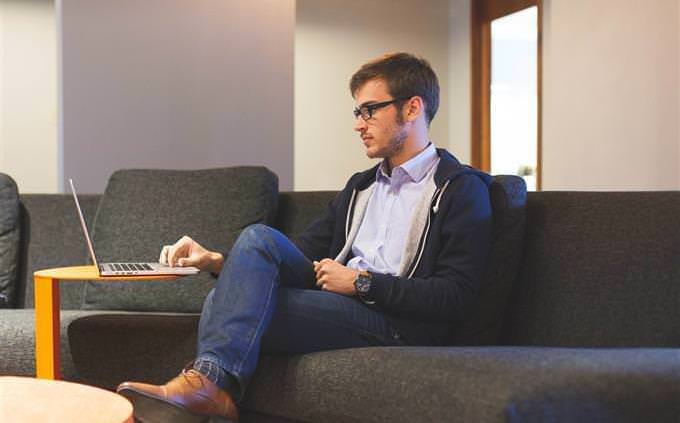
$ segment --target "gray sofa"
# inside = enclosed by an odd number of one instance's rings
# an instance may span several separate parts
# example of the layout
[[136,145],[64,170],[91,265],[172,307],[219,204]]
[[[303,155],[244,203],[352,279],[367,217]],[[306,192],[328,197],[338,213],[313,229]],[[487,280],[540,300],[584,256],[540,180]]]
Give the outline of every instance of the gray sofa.
[[[292,356],[264,354],[241,408],[243,422],[354,422],[645,421],[680,422],[680,192],[526,192],[519,177],[496,177],[490,189],[494,214],[494,247],[479,301],[447,345],[415,347],[371,347]],[[241,228],[262,221],[293,236],[322,211],[335,192],[278,192],[275,175],[260,167],[192,171],[124,170],[113,175],[104,194],[80,196],[100,260],[154,259],[161,245],[189,232],[211,248],[227,252]],[[201,302],[213,282],[208,274],[176,281],[141,284],[62,283],[62,370],[65,378],[111,389],[124,379],[163,383],[193,357]],[[36,269],[81,264],[88,259],[71,196],[56,194],[19,195],[11,178],[0,174],[0,374],[33,375],[34,322],[32,274]]]

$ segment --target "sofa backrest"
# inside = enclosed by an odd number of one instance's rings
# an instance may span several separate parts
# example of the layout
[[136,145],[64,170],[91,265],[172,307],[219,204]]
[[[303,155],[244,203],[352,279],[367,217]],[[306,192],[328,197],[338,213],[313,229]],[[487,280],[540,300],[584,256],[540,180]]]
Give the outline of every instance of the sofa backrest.
[[312,191],[304,192],[300,191],[298,192],[281,192],[279,196],[278,211],[274,227],[291,238],[293,238],[300,234],[310,224],[324,213],[332,199],[337,195],[337,191]]
[[451,341],[454,345],[493,345],[499,342],[506,308],[511,291],[516,279],[523,252],[523,242],[525,223],[525,210],[527,194],[525,181],[517,176],[501,175],[494,177],[489,187],[489,192],[493,215],[493,225],[491,253],[486,271],[482,280],[477,302],[466,315],[457,329]]
[[20,207],[18,194],[16,184],[12,178],[7,175],[0,173],[0,308],[13,307],[17,301],[17,291],[16,281],[19,279],[21,270],[19,265],[20,249]]
[[[184,235],[190,235],[208,249],[227,253],[245,226],[256,223],[272,224],[275,218],[278,193],[278,179],[275,174],[263,167],[231,167],[226,168],[195,170],[168,170],[154,169],[117,171],[110,178],[100,203],[92,230],[92,236],[98,260],[102,262],[123,261],[156,261],[163,246],[173,243]],[[206,273],[202,272],[176,281],[130,283],[126,282],[88,282],[83,297],[83,308],[97,310],[162,311],[173,312],[200,312],[206,295],[214,286],[214,278]]]
[[531,345],[573,347],[680,347],[680,192],[541,192],[528,194],[527,221],[523,264],[512,294],[502,341],[510,345]]
[[[25,246],[22,250],[26,271],[18,281],[18,297],[17,306],[21,308],[32,308],[34,304],[33,273],[38,270],[49,268],[86,264],[88,253],[72,195],[68,194],[22,194],[20,198],[22,206],[22,226],[21,237]],[[77,309],[81,308],[84,285],[80,283],[60,283],[61,309]],[[92,224],[101,195],[79,194],[79,201],[88,225]]]
[[[529,345],[591,347],[600,346],[678,346],[680,342],[680,227],[677,216],[680,209],[680,192],[533,192],[528,194],[523,258],[504,318],[502,343],[509,345]],[[30,226],[30,232],[22,230],[23,245],[28,245],[25,278],[20,281],[16,306],[29,308],[33,306],[32,272],[41,268],[81,264],[88,257],[71,197],[64,194],[30,194],[19,196],[27,216],[20,218],[22,226]],[[325,209],[336,192],[281,192],[279,196],[279,208],[275,225],[289,236],[294,236]],[[62,308],[79,308],[82,302],[82,284],[62,283]],[[101,195],[80,195],[87,222],[91,224]]]
[[[18,297],[16,305],[21,308],[33,308],[33,273],[38,270],[47,268],[76,265],[86,263],[88,255],[71,194],[22,194],[20,200],[26,215],[22,235],[28,247],[23,250],[27,262],[25,275],[19,282],[17,293]],[[315,218],[323,212],[332,198],[336,195],[336,191],[319,191],[315,192],[279,192],[276,221],[272,225],[291,237],[299,234]],[[84,291],[84,283],[62,283],[60,289],[62,309],[81,309]],[[79,199],[86,221],[90,227],[93,225],[95,216],[102,194],[79,194]]]
[[[484,283],[479,307],[464,324],[455,342],[461,344],[497,343],[500,320],[521,252],[521,238],[524,215],[525,188],[521,179],[514,177],[496,177],[490,188],[494,217],[494,241],[493,260],[496,264],[489,267]],[[40,195],[22,195],[22,199],[33,220],[26,286],[26,296],[22,306],[31,307],[33,303],[32,272],[42,268],[80,264],[86,261],[87,253],[70,195]],[[333,191],[315,192],[280,192],[278,198],[278,211],[273,225],[290,237],[294,237],[323,212],[337,192]],[[85,294],[83,283],[64,283],[62,287],[62,309],[81,308]],[[95,211],[102,195],[80,195],[86,219],[92,228]],[[106,207],[120,216],[129,214],[103,201],[100,207]],[[117,303],[112,306],[95,306],[99,308],[123,307],[135,309],[124,303]],[[100,240],[94,240],[99,256],[103,255]],[[194,300],[198,303],[202,298],[199,292]],[[166,292],[172,291],[165,285],[161,288]]]

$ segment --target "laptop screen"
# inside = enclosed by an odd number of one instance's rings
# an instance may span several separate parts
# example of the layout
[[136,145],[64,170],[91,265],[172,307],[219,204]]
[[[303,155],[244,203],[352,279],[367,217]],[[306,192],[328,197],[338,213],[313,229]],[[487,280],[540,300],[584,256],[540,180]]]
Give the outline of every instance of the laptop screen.
[[86,239],[90,255],[93,263],[99,272],[99,268],[94,249],[84,217],[77,196],[73,181],[72,179],[69,179],[71,189],[77,209],[82,229]]

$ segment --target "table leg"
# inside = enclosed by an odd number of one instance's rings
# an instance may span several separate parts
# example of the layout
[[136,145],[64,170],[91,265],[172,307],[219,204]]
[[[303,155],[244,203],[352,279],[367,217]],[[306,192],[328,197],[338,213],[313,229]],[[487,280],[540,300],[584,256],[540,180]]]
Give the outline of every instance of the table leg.
[[47,277],[34,276],[35,307],[35,348],[36,374],[37,378],[50,379],[60,379],[60,301],[59,280]]

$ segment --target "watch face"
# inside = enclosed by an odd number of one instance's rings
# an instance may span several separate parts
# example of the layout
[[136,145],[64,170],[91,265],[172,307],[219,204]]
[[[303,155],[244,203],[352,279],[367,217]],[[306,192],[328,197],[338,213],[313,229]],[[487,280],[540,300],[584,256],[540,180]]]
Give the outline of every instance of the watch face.
[[356,280],[355,286],[357,291],[361,293],[366,293],[369,291],[371,284],[371,279],[366,277],[362,275],[360,275]]

